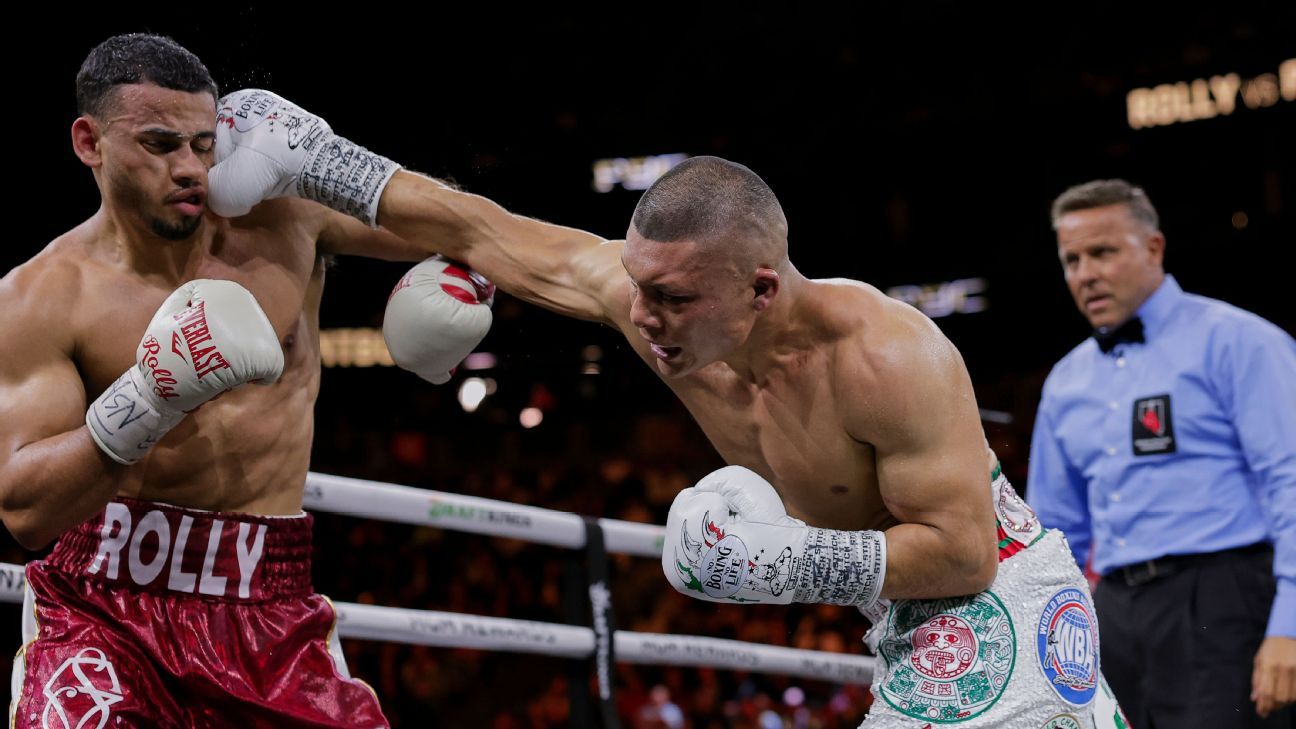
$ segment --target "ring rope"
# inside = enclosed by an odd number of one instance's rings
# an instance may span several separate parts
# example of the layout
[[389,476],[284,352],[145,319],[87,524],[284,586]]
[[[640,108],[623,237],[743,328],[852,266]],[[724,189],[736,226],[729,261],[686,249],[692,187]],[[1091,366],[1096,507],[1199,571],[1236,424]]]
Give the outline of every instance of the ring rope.
[[[517,539],[575,549],[585,547],[585,521],[576,514],[482,498],[312,472],[307,477],[304,506],[312,510]],[[334,602],[340,637],[445,647],[539,654],[570,658],[587,658],[596,652],[596,634],[590,627],[425,610]],[[842,683],[868,684],[872,680],[874,659],[868,656],[822,652],[700,636],[688,636],[616,630],[613,637],[616,661],[633,664],[712,667],[791,676]],[[664,534],[664,527],[610,519],[599,519],[609,552],[659,558]],[[0,562],[0,602],[22,603],[25,586],[24,567]]]

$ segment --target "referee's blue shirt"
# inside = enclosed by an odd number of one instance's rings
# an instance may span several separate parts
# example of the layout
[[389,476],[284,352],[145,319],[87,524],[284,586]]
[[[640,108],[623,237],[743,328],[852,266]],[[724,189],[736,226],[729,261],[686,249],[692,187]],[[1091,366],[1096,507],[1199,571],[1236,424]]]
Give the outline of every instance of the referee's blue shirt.
[[1268,541],[1274,543],[1277,590],[1266,635],[1296,637],[1296,340],[1269,321],[1220,301],[1185,293],[1170,275],[1139,309],[1147,342],[1121,344],[1105,355],[1090,337],[1056,364],[1045,383],[1032,439],[1027,497],[1045,525],[1063,530],[1081,566],[1093,547],[1093,568],[1099,573],[1167,555],[1212,552]]

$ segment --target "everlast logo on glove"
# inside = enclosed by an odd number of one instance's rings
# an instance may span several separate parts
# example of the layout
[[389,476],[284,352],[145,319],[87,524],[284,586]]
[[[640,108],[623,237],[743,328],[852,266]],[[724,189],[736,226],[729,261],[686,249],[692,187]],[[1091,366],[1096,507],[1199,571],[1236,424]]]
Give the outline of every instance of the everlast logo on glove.
[[1173,453],[1176,449],[1174,440],[1170,396],[1166,394],[1137,400],[1134,404],[1133,414],[1132,435],[1133,453],[1138,456]]
[[196,374],[200,378],[218,369],[229,368],[229,364],[224,357],[211,342],[211,337],[205,312],[205,302],[201,302],[190,308],[175,317],[175,321],[180,325],[179,334],[173,333],[172,350],[184,360],[184,355],[178,349],[178,336],[183,336],[189,355],[188,361],[193,365]]

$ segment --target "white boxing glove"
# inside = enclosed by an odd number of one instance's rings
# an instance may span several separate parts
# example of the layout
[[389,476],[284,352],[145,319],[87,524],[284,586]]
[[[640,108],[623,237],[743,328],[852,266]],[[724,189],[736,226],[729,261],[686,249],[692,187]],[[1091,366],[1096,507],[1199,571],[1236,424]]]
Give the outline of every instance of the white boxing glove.
[[231,281],[199,279],[183,284],[165,300],[148,325],[137,351],[137,364],[121,375],[87,410],[86,423],[96,444],[116,461],[125,465],[135,463],[187,414],[214,397],[249,382],[271,384],[279,378],[284,366],[283,351],[273,328],[250,291]]
[[325,120],[296,106],[272,92],[246,88],[223,97],[218,104],[215,153],[216,162],[209,174],[209,205],[220,216],[233,217],[244,215],[260,202],[271,197],[292,196],[313,200],[375,226],[380,194],[400,165],[333,133]]
[[774,487],[756,473],[739,466],[729,466],[711,473],[694,486],[679,492],[671,507],[667,521],[662,563],[667,580],[681,593],[700,599],[718,602],[784,604],[798,602],[869,606],[880,596],[886,568],[886,540],[881,531],[845,531],[814,528],[788,515]]
[[492,321],[491,307],[495,290],[494,285],[478,273],[439,255],[417,264],[396,285],[389,299],[384,316],[383,335],[389,351],[396,364],[435,384],[443,384],[449,380],[453,371],[482,340],[489,331]]

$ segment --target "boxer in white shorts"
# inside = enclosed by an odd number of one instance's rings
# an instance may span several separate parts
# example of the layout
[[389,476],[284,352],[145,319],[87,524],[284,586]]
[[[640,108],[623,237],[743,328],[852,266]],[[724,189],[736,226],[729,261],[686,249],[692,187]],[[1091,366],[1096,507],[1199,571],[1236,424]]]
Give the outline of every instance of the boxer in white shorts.
[[[552,311],[613,326],[688,408],[721,455],[753,478],[710,477],[681,495],[671,512],[664,568],[677,589],[699,598],[734,602],[822,602],[868,606],[883,598],[892,601],[891,622],[935,602],[973,595],[977,614],[926,631],[934,647],[921,653],[933,681],[905,692],[903,671],[881,667],[876,722],[904,716],[906,726],[955,722],[986,726],[992,704],[1037,706],[1038,723],[1086,722],[1101,688],[1096,663],[1069,659],[1093,653],[1097,638],[1087,591],[1062,593],[1078,579],[1069,554],[1045,539],[1000,565],[993,492],[986,487],[987,450],[970,379],[958,351],[925,315],[858,280],[804,278],[788,258],[788,224],[778,200],[761,178],[744,166],[712,156],[688,159],[662,176],[640,199],[623,242],[515,215],[488,200],[404,171],[395,173],[378,194],[377,223],[407,239],[421,241],[491,278],[501,289]],[[244,90],[223,99],[214,178],[238,181],[213,191],[212,206],[233,215],[269,196],[319,196],[315,181],[336,178],[309,161],[304,145],[350,145],[319,118],[266,91]],[[1020,598],[993,592],[1024,558],[1050,565],[1049,596],[1064,632],[1056,629],[1049,660],[1062,666],[1062,683],[1072,699],[1018,686],[1030,672],[1048,673],[1024,660],[1038,617],[1007,609]],[[418,352],[399,352],[400,344],[427,338],[419,313],[394,300],[388,306],[385,330],[397,364],[420,372]],[[971,664],[945,662],[941,642],[968,629],[979,642]],[[900,644],[923,626],[897,626],[894,639],[880,637],[882,654],[908,660]],[[1057,642],[1088,635],[1087,647]],[[998,640],[1003,629],[1015,635],[1016,644]]]

